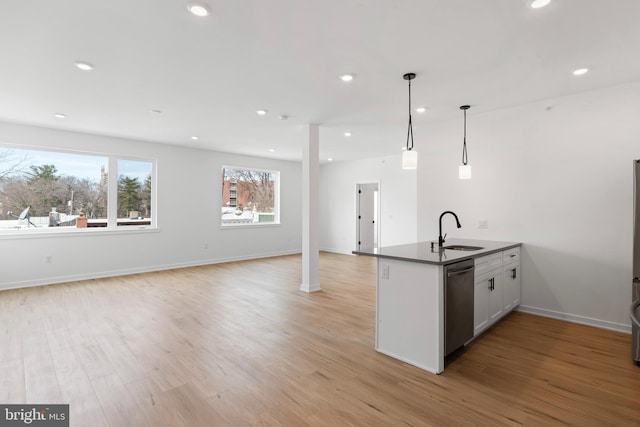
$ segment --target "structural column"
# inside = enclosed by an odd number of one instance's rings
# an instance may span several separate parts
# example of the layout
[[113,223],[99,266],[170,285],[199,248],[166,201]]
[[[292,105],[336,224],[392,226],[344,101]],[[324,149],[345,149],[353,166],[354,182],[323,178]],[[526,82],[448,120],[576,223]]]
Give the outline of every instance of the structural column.
[[319,217],[318,213],[319,187],[319,128],[317,124],[310,124],[308,143],[303,146],[302,185],[302,199],[303,203],[302,212],[302,283],[300,287],[300,291],[311,292],[320,291],[319,276]]

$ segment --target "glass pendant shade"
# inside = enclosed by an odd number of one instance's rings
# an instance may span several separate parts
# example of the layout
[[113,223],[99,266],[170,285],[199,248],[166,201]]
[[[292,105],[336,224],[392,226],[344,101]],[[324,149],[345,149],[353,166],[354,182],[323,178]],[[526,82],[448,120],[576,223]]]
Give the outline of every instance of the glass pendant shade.
[[406,170],[410,170],[415,169],[417,168],[418,154],[416,151],[410,150],[408,150],[403,152],[402,159],[402,168]]
[[469,165],[460,165],[459,168],[459,179],[471,179],[471,166]]

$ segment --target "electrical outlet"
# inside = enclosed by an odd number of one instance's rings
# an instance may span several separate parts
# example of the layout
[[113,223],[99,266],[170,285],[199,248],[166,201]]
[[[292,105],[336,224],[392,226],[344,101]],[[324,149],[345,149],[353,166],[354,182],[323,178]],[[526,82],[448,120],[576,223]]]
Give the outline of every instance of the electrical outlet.
[[486,229],[488,228],[488,224],[486,219],[480,219],[482,220],[478,220],[478,229]]
[[52,264],[53,262],[53,256],[49,255],[48,254],[45,258],[45,263],[48,264]]
[[205,243],[203,246],[203,247],[206,251],[208,248],[208,243]]
[[382,272],[382,278],[385,279],[389,279],[389,265],[383,265]]

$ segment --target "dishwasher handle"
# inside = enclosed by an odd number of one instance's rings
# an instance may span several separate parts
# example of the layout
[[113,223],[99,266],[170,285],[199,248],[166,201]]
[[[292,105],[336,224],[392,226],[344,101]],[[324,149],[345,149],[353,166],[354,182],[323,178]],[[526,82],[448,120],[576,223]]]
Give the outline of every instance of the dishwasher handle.
[[472,267],[465,268],[465,269],[449,271],[447,273],[447,277],[452,277],[460,275],[474,270],[474,266],[470,266]]
[[640,299],[636,299],[631,305],[630,310],[630,318],[632,321],[636,326],[636,327],[640,328],[640,320],[637,315],[636,313],[636,309],[640,306]]

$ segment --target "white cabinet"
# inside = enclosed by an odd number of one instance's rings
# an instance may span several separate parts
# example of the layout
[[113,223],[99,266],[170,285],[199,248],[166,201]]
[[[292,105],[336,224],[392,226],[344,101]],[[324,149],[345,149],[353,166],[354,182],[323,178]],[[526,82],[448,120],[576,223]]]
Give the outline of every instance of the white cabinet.
[[502,276],[504,281],[503,286],[503,309],[506,311],[511,311],[520,304],[521,291],[520,264],[513,263],[504,267]]
[[516,247],[503,252],[503,290],[503,309],[507,312],[511,311],[520,304],[521,292],[520,263],[520,248]]
[[517,247],[502,251],[503,265],[508,265],[512,263],[520,263],[520,247]]
[[503,256],[502,252],[496,253],[481,257],[475,259],[474,265],[475,267],[475,277],[481,276],[495,269],[500,269],[503,265]]
[[489,285],[489,324],[493,323],[501,317],[503,313],[503,278],[501,269],[494,270],[487,281]]
[[514,309],[520,302],[520,254],[519,247],[475,259],[474,302],[474,336],[478,335],[502,317]]
[[474,285],[474,336],[479,334],[499,318],[500,318],[503,312],[503,287],[502,268],[499,267],[475,276]]
[[489,326],[489,291],[488,275],[484,275],[480,277],[476,276],[474,284],[474,336],[476,336]]

